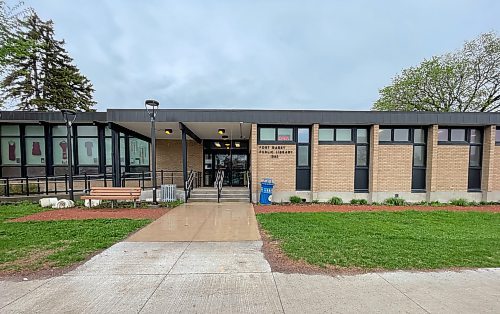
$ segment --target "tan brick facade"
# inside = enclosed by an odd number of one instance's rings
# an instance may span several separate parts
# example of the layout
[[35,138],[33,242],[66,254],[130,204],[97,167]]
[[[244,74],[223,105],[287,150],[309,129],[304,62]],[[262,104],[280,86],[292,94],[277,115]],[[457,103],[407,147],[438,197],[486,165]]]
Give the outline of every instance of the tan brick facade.
[[311,190],[314,194],[320,191],[319,180],[321,176],[320,174],[319,161],[319,124],[314,124],[311,129],[311,186]]
[[412,172],[413,145],[378,145],[378,157],[377,188],[376,192],[384,192],[388,191],[403,192],[411,192]]
[[[427,153],[427,158],[426,179],[427,193],[437,191],[436,183],[437,177],[437,167],[436,163],[438,154],[438,125],[433,125],[428,128]],[[429,200],[431,195],[428,195]]]
[[378,172],[379,150],[379,125],[373,125],[370,130],[370,147],[369,170],[369,191],[373,192],[374,191],[378,191]]
[[494,191],[500,192],[500,146],[495,146],[494,153],[496,155],[494,155],[492,167],[494,168],[492,177],[491,182],[492,182],[492,186],[491,190]]
[[354,163],[355,159],[355,145],[320,145],[318,149],[319,154],[318,159],[318,171],[320,174],[317,179],[318,191],[327,192],[325,191],[340,192],[354,192],[354,171],[355,167]]
[[483,152],[481,186],[483,192],[487,192],[494,191],[495,179],[495,130],[496,130],[495,126],[487,126],[484,130]]
[[468,184],[468,175],[469,153],[469,145],[438,145],[436,159],[432,162],[435,167],[436,175],[432,178],[434,182],[436,191],[461,191],[466,192]]
[[[170,140],[160,139],[156,141],[157,157],[157,169],[159,170],[182,171],[182,140]],[[192,140],[187,140],[187,148],[188,170],[203,171],[203,146]]]
[[257,176],[257,183],[262,181],[265,178],[272,178],[275,185],[273,192],[292,192],[296,190],[296,145],[258,145],[257,155],[257,167],[258,171]]

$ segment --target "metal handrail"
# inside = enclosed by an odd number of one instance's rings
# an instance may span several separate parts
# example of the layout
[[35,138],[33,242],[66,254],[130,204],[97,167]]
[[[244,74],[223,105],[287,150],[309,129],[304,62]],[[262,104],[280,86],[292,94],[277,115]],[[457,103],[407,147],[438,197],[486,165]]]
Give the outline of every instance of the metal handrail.
[[247,186],[249,190],[249,200],[251,204],[252,202],[252,186],[251,171],[249,170],[247,170]]
[[220,200],[223,184],[224,175],[224,171],[221,169],[220,168],[217,172],[215,181],[214,182],[214,187],[218,188],[217,189],[217,200],[219,204]]
[[192,170],[191,170],[188,176],[188,178],[186,182],[185,182],[186,200],[186,201],[190,198],[190,194],[192,190],[194,185],[193,184],[195,177],[196,172]]

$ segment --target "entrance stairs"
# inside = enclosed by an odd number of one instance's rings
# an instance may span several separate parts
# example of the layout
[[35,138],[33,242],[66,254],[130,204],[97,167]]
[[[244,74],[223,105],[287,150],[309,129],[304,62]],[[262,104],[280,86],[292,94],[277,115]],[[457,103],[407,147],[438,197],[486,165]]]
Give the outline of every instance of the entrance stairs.
[[[221,194],[220,202],[250,202],[249,195],[249,189],[246,187],[223,187]],[[191,195],[188,202],[217,202],[217,189],[210,187],[203,187],[199,188],[196,188],[191,191]]]

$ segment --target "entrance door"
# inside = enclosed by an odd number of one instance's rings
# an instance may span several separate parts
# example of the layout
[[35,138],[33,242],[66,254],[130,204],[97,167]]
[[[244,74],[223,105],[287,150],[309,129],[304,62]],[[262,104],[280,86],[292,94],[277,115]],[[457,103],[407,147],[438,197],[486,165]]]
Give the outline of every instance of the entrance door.
[[217,171],[220,169],[224,170],[224,175],[223,186],[246,186],[248,183],[247,172],[249,168],[248,161],[249,161],[248,140],[219,141],[215,140],[211,141],[204,141],[204,186],[213,186]]

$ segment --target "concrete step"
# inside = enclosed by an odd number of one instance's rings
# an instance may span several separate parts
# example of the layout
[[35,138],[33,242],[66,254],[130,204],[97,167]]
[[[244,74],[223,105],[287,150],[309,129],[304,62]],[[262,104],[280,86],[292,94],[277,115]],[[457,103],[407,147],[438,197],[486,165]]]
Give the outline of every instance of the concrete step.
[[221,198],[220,202],[247,202],[247,203],[249,202],[249,198]]

